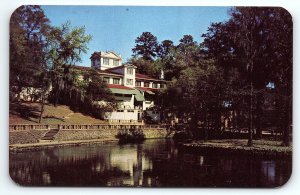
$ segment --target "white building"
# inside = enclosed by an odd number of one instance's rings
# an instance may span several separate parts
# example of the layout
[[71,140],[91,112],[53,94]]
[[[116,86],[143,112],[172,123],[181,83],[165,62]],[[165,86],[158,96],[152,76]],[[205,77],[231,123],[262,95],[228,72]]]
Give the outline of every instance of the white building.
[[150,109],[154,106],[154,96],[156,92],[160,89],[165,87],[165,81],[162,79],[156,79],[151,77],[147,75],[137,73],[135,65],[129,64],[122,64],[122,60],[121,56],[111,51],[109,52],[94,52],[90,58],[91,60],[91,67],[98,69],[98,73],[102,76],[103,80],[106,82],[108,87],[114,95],[116,99],[119,103],[119,107],[116,111],[104,114],[104,118],[111,121],[138,121],[142,119],[142,115],[146,114],[155,120],[161,120],[158,112]]

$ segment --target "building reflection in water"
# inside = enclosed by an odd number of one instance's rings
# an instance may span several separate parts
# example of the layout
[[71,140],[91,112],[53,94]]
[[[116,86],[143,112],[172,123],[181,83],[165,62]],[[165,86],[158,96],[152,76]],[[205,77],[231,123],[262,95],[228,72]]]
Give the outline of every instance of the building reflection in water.
[[143,146],[142,144],[138,144],[133,147],[124,147],[122,150],[118,149],[112,149],[110,155],[110,162],[111,166],[118,167],[121,171],[128,172],[129,172],[129,177],[127,178],[123,178],[123,183],[124,185],[135,186],[142,186],[143,184],[143,171],[147,170],[151,170],[151,163],[150,159],[143,155]]
[[58,186],[167,186],[180,186],[209,187],[213,186],[226,187],[269,187],[281,185],[288,179],[291,172],[291,159],[275,160],[268,160],[249,158],[242,156],[214,156],[216,155],[205,156],[179,153],[176,147],[171,140],[146,140],[143,144],[121,145],[114,143],[102,145],[70,146],[59,148],[53,148],[37,151],[14,153],[10,153],[10,174],[14,181],[23,185],[32,186],[30,185],[41,186],[47,185]]

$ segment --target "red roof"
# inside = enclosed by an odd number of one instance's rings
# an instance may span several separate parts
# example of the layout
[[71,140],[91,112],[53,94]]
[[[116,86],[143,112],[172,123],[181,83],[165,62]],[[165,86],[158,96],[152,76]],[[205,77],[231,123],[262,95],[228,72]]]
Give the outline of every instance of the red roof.
[[120,65],[122,66],[119,66],[111,68],[105,69],[108,71],[119,69],[124,68],[124,65]]
[[119,73],[107,71],[108,70],[96,70],[101,74],[105,74],[110,75],[119,76],[123,77],[123,75]]
[[[114,70],[119,69],[125,66],[123,65],[121,66],[115,67],[104,70],[97,70],[98,73],[106,75],[105,74],[109,75],[118,76],[124,77],[123,76],[125,75],[115,72],[111,71]],[[150,77],[150,76],[144,74],[136,73],[136,75],[135,75],[137,79],[145,80],[149,80],[162,81],[162,80]],[[91,67],[79,66],[73,66],[74,68],[82,70],[86,70],[91,69]]]
[[[97,72],[101,74],[113,75],[114,76],[119,76],[123,77],[123,75],[119,73],[113,72],[111,72],[107,70],[102,70],[96,69]],[[89,70],[93,68],[84,66],[79,66],[75,65],[77,66],[73,66],[71,67],[79,70]]]
[[149,91],[156,90],[160,90],[156,88],[154,88],[140,87],[135,87],[143,91]]
[[121,85],[111,84],[107,84],[107,87],[110,88],[122,89],[131,90],[135,90],[132,88]]
[[156,79],[151,77],[150,76],[138,73],[136,73],[136,78],[140,79],[153,80],[158,80],[160,79]]
[[131,66],[136,67],[134,65],[130,64],[123,64],[123,65],[110,68],[106,69],[108,71],[119,69],[121,69],[125,67],[126,65],[126,67],[129,66],[133,67]]

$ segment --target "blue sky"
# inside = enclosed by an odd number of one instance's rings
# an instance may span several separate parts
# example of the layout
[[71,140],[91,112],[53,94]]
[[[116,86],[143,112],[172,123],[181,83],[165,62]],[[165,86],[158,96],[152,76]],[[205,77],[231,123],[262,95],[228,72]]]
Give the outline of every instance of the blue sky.
[[135,44],[134,40],[146,30],[156,36],[159,42],[168,39],[177,44],[182,37],[187,34],[192,35],[197,42],[203,42],[201,36],[207,29],[212,22],[220,22],[225,21],[229,18],[228,13],[229,7],[149,7],[127,6],[42,6],[46,15],[50,20],[52,25],[59,26],[69,20],[72,26],[85,26],[87,34],[92,35],[92,39],[88,45],[89,51],[81,56],[82,62],[77,65],[90,66],[90,60],[89,58],[94,51],[108,51],[112,50],[122,55],[124,63],[132,54],[132,49]]

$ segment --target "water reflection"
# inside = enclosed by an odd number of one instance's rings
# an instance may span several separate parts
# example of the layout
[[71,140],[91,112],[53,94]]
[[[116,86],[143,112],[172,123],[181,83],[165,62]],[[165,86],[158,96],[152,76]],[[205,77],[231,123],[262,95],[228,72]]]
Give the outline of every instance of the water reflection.
[[215,186],[222,187],[269,187],[278,186],[284,183],[289,177],[291,170],[291,160],[285,160],[255,159],[243,156],[214,156],[216,155],[205,156],[179,153],[171,140],[146,140],[143,144],[131,145],[120,145],[113,143],[102,145],[80,146],[70,146],[59,148],[46,149],[41,151],[14,153],[10,153],[10,173],[12,178],[18,183],[22,185],[34,185],[39,186],[43,185],[60,186],[146,186],[176,186],[211,187]]

